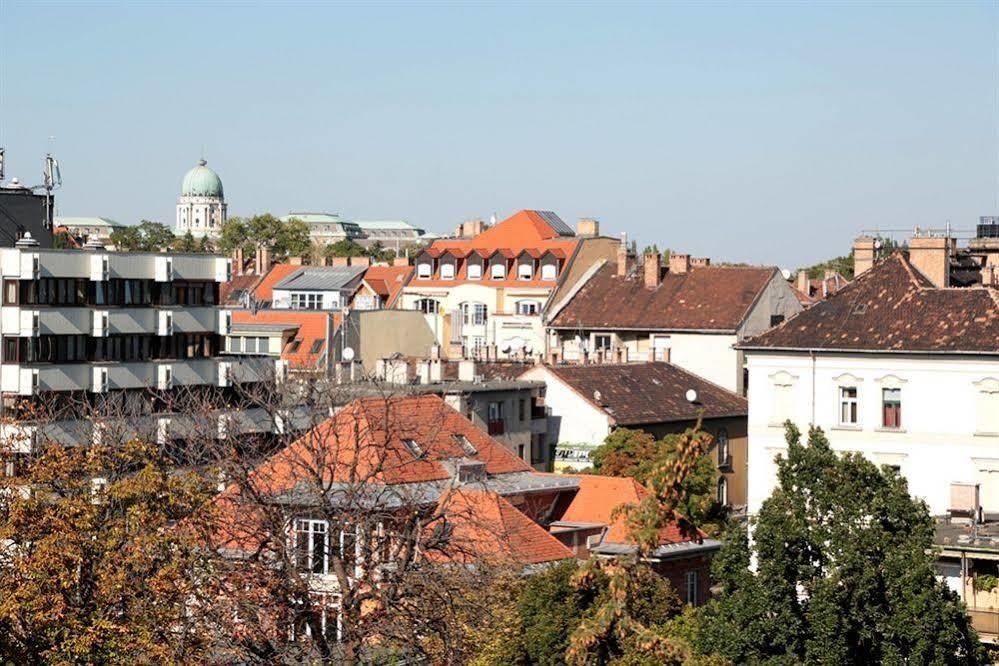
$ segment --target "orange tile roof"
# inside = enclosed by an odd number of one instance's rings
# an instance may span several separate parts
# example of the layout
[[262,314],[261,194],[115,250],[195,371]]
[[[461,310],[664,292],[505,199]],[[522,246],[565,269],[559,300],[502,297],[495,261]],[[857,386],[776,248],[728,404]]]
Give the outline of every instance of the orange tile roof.
[[467,563],[479,560],[535,564],[573,558],[572,552],[547,531],[495,492],[462,488],[441,498],[437,505],[451,529],[449,542],[443,550],[426,552],[429,559]]
[[379,296],[383,302],[383,307],[388,308],[392,307],[415,269],[411,266],[376,266],[371,266],[365,271],[363,279]]
[[[649,492],[635,479],[627,477],[614,477],[595,475],[580,475],[571,477],[579,480],[579,489],[566,510],[557,520],[565,522],[608,524],[609,528],[604,538],[605,543],[625,544],[633,543],[628,534],[627,520],[622,516],[612,517],[614,510],[620,505],[639,502]],[[676,523],[660,530],[660,544],[680,543],[694,540],[682,534]]]
[[253,294],[255,299],[259,302],[270,302],[273,298],[273,287],[294,272],[302,268],[300,265],[284,264],[275,264],[261,280],[254,290]]
[[247,310],[233,310],[233,324],[249,325],[258,324],[295,326],[298,330],[281,352],[280,358],[287,361],[293,369],[309,369],[314,368],[325,350],[327,316],[332,316],[334,332],[340,327],[341,313],[277,309],[262,309],[255,313]]

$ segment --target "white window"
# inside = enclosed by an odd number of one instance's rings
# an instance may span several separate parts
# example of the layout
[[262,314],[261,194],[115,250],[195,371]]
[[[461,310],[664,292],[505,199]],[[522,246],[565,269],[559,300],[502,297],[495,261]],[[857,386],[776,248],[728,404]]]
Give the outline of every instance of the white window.
[[723,428],[719,428],[716,438],[717,448],[718,467],[721,468],[730,466],[731,462],[729,446],[729,439],[727,429]]
[[322,308],[322,294],[311,292],[297,292],[291,294],[291,309],[304,309],[317,310]]
[[531,280],[533,276],[533,264],[529,263],[518,263],[518,280]]
[[437,300],[429,298],[423,298],[417,300],[414,304],[414,309],[422,312],[425,314],[434,314],[438,313],[440,306]]
[[992,378],[988,378],[976,383],[978,389],[977,410],[977,421],[976,432],[980,434],[986,434],[999,435],[999,380]]
[[432,272],[432,268],[431,264],[426,262],[422,262],[417,265],[417,277],[420,279],[430,279]]
[[557,274],[557,266],[551,263],[542,265],[541,272],[541,279],[547,281],[555,281]]
[[696,606],[698,603],[698,571],[687,571],[684,575],[685,597],[685,603]]
[[468,325],[485,325],[487,318],[487,309],[485,303],[469,302],[465,302],[460,305],[463,318],[463,324]]
[[539,302],[531,300],[522,300],[516,302],[516,313],[522,315],[537,315],[540,310],[540,306]]
[[477,280],[481,279],[482,275],[482,265],[479,263],[470,261],[467,266],[467,275],[468,279],[473,280]]
[[296,560],[298,570],[315,574],[326,574],[328,570],[328,524],[325,520],[305,519],[297,519],[295,522],[294,541]]
[[505,279],[506,273],[506,267],[505,263],[496,263],[491,266],[491,278],[494,280],[500,280]]
[[440,271],[441,279],[448,280],[453,280],[455,276],[455,265],[452,263],[442,263],[440,267]]
[[612,336],[609,334],[594,334],[594,350],[601,350],[610,351],[612,344]]
[[858,390],[856,386],[844,386],[839,388],[839,425],[853,426],[858,424]]
[[717,483],[717,500],[719,504],[724,506],[728,504],[728,484],[727,479],[723,476],[719,476]]
[[773,388],[773,399],[771,417],[771,424],[782,426],[785,421],[789,420],[793,420],[793,391],[794,377],[787,372],[781,371],[771,376]]

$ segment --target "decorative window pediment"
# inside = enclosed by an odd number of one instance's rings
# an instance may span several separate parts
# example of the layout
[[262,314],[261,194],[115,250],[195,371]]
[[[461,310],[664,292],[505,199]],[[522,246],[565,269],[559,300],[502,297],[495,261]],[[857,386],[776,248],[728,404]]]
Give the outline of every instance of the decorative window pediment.
[[999,393],[999,379],[988,377],[973,383],[980,392],[985,393]]
[[903,379],[891,374],[888,374],[875,380],[882,388],[893,389],[901,389],[907,380]]
[[798,378],[798,377],[782,370],[769,375],[772,384],[776,386],[790,386],[794,384]]
[[856,386],[863,382],[863,379],[849,373],[844,373],[839,376],[833,377],[833,381],[839,386]]

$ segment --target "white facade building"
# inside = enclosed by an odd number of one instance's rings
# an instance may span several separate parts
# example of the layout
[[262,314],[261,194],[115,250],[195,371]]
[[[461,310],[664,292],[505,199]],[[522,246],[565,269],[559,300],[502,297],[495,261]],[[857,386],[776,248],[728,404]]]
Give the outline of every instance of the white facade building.
[[741,344],[749,370],[749,513],[755,514],[776,485],[775,456],[786,452],[783,423],[790,419],[806,437],[809,424],[822,428],[835,451],[859,452],[876,464],[892,466],[907,479],[912,494],[925,500],[934,516],[948,513],[951,507],[951,483],[979,483],[982,509],[999,513],[999,296],[995,290],[980,288],[936,288],[899,252],[859,277],[836,294],[771,331]]
[[196,238],[207,236],[211,238],[218,237],[227,217],[227,210],[222,183],[218,175],[208,167],[206,160],[200,159],[196,166],[186,173],[182,182],[181,195],[178,199],[176,210],[176,233],[179,237],[189,232]]

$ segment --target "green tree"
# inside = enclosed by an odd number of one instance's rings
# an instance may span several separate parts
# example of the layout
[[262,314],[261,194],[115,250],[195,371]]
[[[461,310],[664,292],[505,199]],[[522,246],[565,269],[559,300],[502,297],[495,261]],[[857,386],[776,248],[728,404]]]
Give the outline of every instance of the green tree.
[[276,246],[283,224],[280,220],[269,213],[255,215],[246,221],[247,233],[247,238],[255,245],[264,245],[270,248],[274,248]]
[[137,251],[141,249],[142,245],[142,238],[138,227],[134,226],[125,226],[117,228],[111,232],[109,239],[119,251]]
[[140,246],[138,249],[142,251],[155,252],[165,248],[169,248],[174,241],[175,237],[171,229],[161,223],[147,220],[143,220],[137,225],[137,229],[140,239]]
[[197,251],[197,242],[193,236],[192,232],[188,230],[185,235],[175,241],[173,246],[176,251],[189,253]]
[[[905,479],[887,468],[879,469],[859,454],[835,454],[821,430],[811,429],[807,444],[802,444],[799,430],[787,423],[788,456],[778,458],[778,486],[761,507],[751,547],[744,529],[733,532],[713,564],[715,577],[723,586],[722,597],[707,604],[694,633],[694,646],[704,653],[715,653],[738,663],[907,664],[985,664],[982,648],[958,597],[935,578],[930,552],[933,526],[925,503],[910,497]],[[756,571],[749,569],[753,554],[756,562]]]
[[235,216],[227,219],[222,226],[218,242],[219,250],[223,253],[228,255],[235,251],[237,247],[243,247],[244,253],[253,252],[253,245],[249,240],[249,233],[246,222],[240,217]]
[[368,255],[368,251],[361,245],[350,239],[344,239],[328,245],[324,249],[325,256],[330,257],[360,257]]
[[73,247],[69,233],[61,230],[55,232],[53,235],[53,247],[56,249],[68,249]]
[[308,225],[300,220],[294,218],[280,224],[276,232],[273,249],[276,257],[280,259],[284,259],[290,256],[303,256],[308,254],[311,244]]
[[[659,441],[644,431],[619,428],[608,435],[603,444],[595,449],[591,457],[593,464],[592,473],[613,476],[634,478],[644,485],[652,481],[658,470],[675,462],[681,455],[680,447],[686,442],[685,434],[670,434]],[[715,466],[710,456],[704,455],[695,464],[683,482],[683,500],[678,510],[711,535],[721,534],[727,522],[726,509],[717,502]]]

